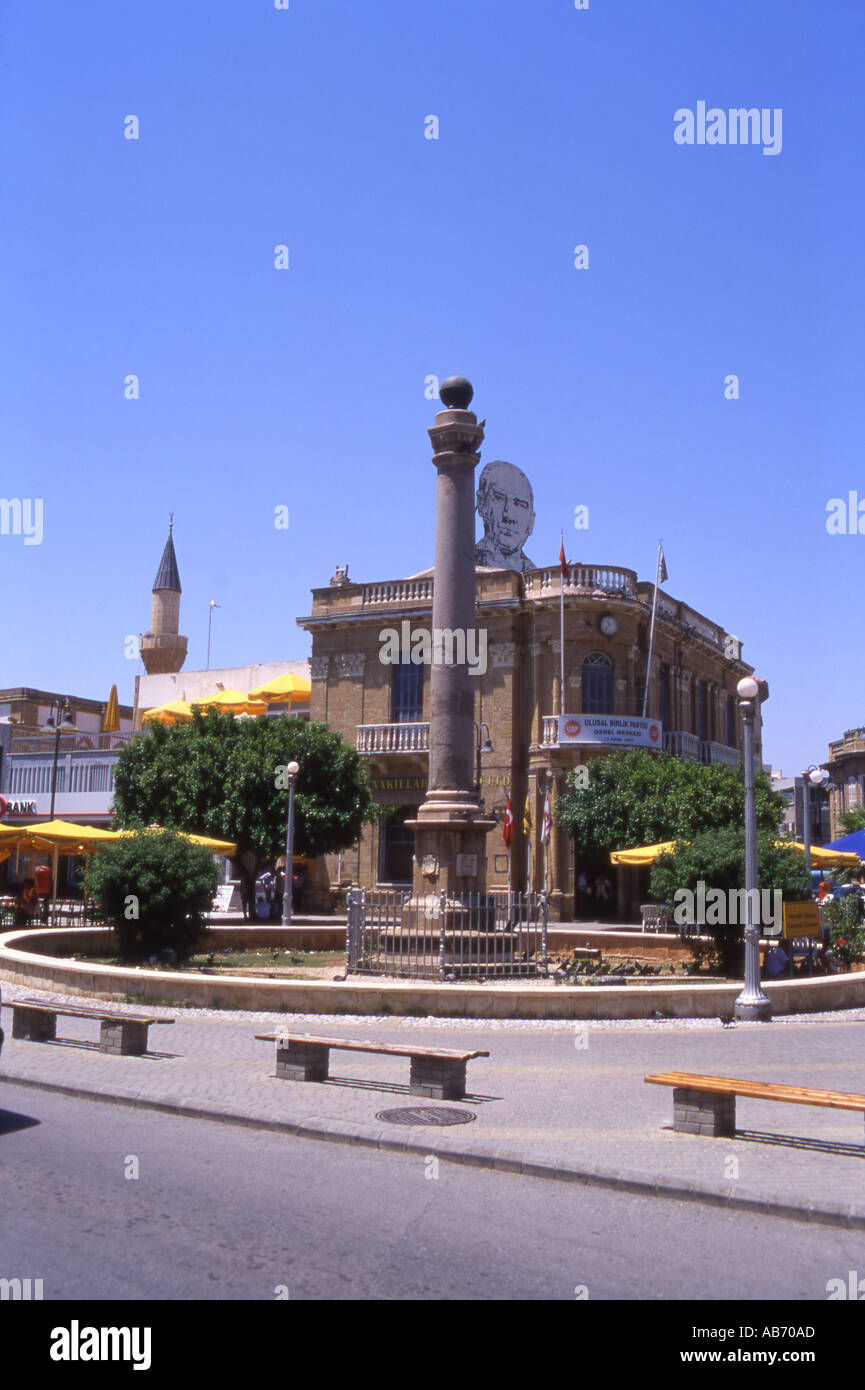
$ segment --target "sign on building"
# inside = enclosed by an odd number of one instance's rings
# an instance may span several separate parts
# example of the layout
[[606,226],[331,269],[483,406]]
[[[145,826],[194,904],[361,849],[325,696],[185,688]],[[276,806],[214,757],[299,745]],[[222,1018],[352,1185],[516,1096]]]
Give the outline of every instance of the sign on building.
[[817,903],[801,902],[783,903],[783,932],[786,939],[799,937],[820,938],[820,926],[819,909]]
[[577,714],[558,716],[558,741],[560,745],[589,745],[615,747],[646,747],[659,748],[663,747],[662,726],[658,720],[622,716]]

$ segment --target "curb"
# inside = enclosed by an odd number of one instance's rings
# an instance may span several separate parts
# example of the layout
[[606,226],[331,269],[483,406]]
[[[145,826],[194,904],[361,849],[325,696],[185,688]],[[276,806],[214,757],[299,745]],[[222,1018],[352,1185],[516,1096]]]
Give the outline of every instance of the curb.
[[252,1129],[369,1148],[433,1156],[447,1162],[544,1179],[600,1187],[637,1196],[689,1201],[796,1221],[865,1231],[865,1204],[793,1203],[756,1190],[717,1185],[696,1180],[677,1180],[638,1170],[611,1171],[590,1167],[576,1167],[563,1160],[555,1162],[524,1158],[515,1150],[503,1147],[451,1147],[445,1138],[418,1139],[391,1137],[389,1132],[367,1125],[347,1124],[340,1128],[331,1122],[311,1120],[295,1122],[265,1118],[248,1113],[211,1109],[185,1101],[160,1101],[132,1093],[84,1087],[0,1074],[0,1083],[34,1089],[104,1103],[129,1106],[187,1118],[206,1120]]

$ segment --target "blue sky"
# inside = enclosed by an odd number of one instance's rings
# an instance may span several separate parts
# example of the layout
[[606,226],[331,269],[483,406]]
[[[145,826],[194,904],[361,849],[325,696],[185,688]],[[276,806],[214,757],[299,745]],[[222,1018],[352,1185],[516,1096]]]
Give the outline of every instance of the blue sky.
[[[625,565],[652,579],[658,537],[665,539],[670,590],[743,639],[743,653],[771,683],[764,754],[788,773],[825,756],[827,741],[864,722],[862,645],[855,622],[865,536],[826,534],[826,501],[857,489],[863,498],[863,195],[865,9],[859,0],[730,0],[722,6],[572,0],[371,0],[294,0],[281,12],[268,0],[155,0],[143,5],[6,0],[0,37],[3,231],[1,404],[5,439],[2,495],[44,498],[43,544],[0,535],[0,563],[6,595],[0,681],[105,698],[113,681],[130,701],[138,662],[124,659],[125,636],[149,628],[150,589],[173,509],[190,669],[204,666],[209,599],[217,599],[212,664],[235,665],[307,655],[309,641],[294,621],[339,562],[361,581],[402,576],[432,563],[434,476],[426,431],[436,408],[423,391],[428,375],[468,374],[487,425],[484,456],[517,462],[534,483],[537,519],[528,553],[554,564],[563,526],[569,559]],[[673,138],[675,110],[708,106],[783,109],[783,149],[773,157],[752,146],[678,146]],[[575,505],[590,506],[589,532],[573,531]],[[589,245],[590,269],[573,268],[575,245]],[[290,270],[274,269],[275,245],[289,246]],[[140,377],[140,400],[124,399],[124,378]],[[724,378],[739,375],[740,399],[724,399]],[[139,117],[140,139],[124,139],[124,117]],[[288,532],[272,525],[278,505],[290,510]],[[439,140],[424,138],[426,116],[439,117]]]

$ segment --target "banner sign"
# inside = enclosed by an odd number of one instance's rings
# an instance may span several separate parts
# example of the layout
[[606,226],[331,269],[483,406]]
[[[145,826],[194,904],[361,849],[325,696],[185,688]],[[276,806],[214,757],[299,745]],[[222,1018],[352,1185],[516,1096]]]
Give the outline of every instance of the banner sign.
[[579,714],[558,716],[558,741],[560,745],[588,745],[620,747],[644,747],[663,748],[662,726],[658,720],[608,715],[587,715]]

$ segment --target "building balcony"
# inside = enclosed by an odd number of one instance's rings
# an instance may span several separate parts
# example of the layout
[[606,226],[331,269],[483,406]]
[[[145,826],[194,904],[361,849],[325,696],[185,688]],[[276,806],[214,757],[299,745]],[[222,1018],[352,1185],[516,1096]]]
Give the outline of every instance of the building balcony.
[[743,758],[738,750],[713,741],[705,741],[700,744],[700,761],[706,764],[723,764],[736,769]]
[[[589,597],[637,599],[637,577],[635,572],[628,569],[605,566],[589,566],[570,564],[564,583],[564,594],[582,594]],[[525,576],[526,594],[528,598],[544,598],[558,595],[561,590],[562,577],[559,564],[550,567],[531,571]]]
[[363,606],[392,606],[413,603],[431,604],[433,595],[433,582],[432,577],[366,584],[363,588]]
[[357,726],[356,733],[356,747],[358,752],[366,755],[400,753],[412,753],[429,752],[429,723],[394,723]]
[[701,762],[701,742],[697,736],[683,731],[677,731],[664,734],[664,750],[675,756],[691,761]]

